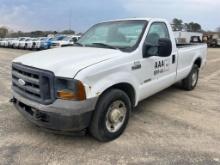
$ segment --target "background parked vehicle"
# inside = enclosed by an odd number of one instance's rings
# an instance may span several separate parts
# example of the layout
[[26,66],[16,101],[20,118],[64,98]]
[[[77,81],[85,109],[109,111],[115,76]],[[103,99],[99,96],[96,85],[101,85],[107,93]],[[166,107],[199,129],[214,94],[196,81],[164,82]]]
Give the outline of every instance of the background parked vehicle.
[[19,48],[19,46],[20,42],[24,41],[27,37],[19,37],[18,39],[14,40],[13,39],[12,46],[14,48]]
[[62,36],[57,36],[51,40],[51,48],[61,47],[59,45],[61,44],[59,42],[63,40],[63,39],[67,37],[66,35],[60,35]]
[[75,35],[71,36],[67,36],[61,40],[53,41],[52,43],[54,48],[55,47],[62,47],[75,45],[73,44],[78,41],[80,37],[81,36]]
[[32,50],[34,45],[34,42],[38,39],[36,38],[31,38],[30,40],[26,41],[26,49],[28,49]]
[[20,37],[12,41],[12,48],[18,48],[19,44],[19,42],[22,38],[20,38]]
[[0,41],[0,45],[2,48],[2,44],[4,39],[1,38]]
[[210,33],[206,34],[204,34],[203,38],[203,42],[207,43],[208,47],[219,47],[220,45],[220,39],[219,34],[212,33],[208,34]]
[[202,40],[200,36],[192,36],[190,42],[191,43],[202,43]]
[[8,40],[10,39],[7,38],[5,38],[1,40],[0,45],[2,47],[7,47],[8,45]]
[[9,45],[9,40],[11,39],[7,38],[6,38],[4,42],[4,47],[8,47]]
[[54,38],[48,37],[40,37],[42,38],[38,38],[35,42],[34,40],[33,47],[33,48],[37,50],[48,49],[51,47],[51,40]]
[[195,43],[200,41],[201,43],[203,35],[203,34],[198,32],[194,32],[180,31],[174,31],[174,35],[176,40],[178,44],[184,44]]
[[26,38],[22,40],[19,42],[19,44],[18,48],[20,49],[24,49],[28,46],[26,45],[27,43],[27,42],[31,40],[31,38]]
[[37,50],[41,50],[53,48],[58,47],[69,46],[74,45],[74,43],[81,37],[78,35],[68,35],[70,36],[64,35],[56,35],[58,36],[42,37],[34,38],[28,37],[10,38],[1,38],[0,41],[0,47],[5,47],[21,49],[28,49],[33,50],[31,49]]
[[13,43],[16,39],[17,41],[17,38],[10,38],[8,42],[8,47],[11,48],[13,47]]

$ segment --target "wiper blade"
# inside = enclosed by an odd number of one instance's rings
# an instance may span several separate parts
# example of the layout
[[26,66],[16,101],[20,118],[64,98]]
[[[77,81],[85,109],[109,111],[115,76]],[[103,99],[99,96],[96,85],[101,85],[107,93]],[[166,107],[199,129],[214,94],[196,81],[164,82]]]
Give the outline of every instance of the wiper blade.
[[90,45],[97,45],[108,48],[113,49],[121,50],[118,48],[104,43],[93,43]]

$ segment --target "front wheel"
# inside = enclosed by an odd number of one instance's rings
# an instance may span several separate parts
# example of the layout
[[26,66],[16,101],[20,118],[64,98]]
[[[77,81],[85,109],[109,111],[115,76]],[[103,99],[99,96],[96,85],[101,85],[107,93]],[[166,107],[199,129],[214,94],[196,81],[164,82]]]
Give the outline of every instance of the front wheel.
[[183,89],[188,90],[188,91],[193,90],[196,86],[198,81],[199,75],[199,67],[196,65],[194,65],[189,75],[183,80],[182,81],[182,85]]
[[104,142],[113,140],[117,138],[122,134],[126,127],[128,122],[131,109],[131,103],[129,98],[127,94],[121,90],[117,89],[111,89],[111,90],[105,93],[100,99],[95,110],[91,124],[89,128],[90,133],[98,140],[100,141],[104,141]]

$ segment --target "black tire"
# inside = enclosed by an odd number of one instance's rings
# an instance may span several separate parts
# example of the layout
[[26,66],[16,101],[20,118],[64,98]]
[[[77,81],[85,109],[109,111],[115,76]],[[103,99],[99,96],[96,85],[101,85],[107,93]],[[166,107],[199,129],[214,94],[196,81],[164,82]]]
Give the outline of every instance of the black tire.
[[[183,80],[182,81],[182,88],[188,91],[189,91],[193,90],[196,86],[198,81],[199,75],[199,67],[197,65],[193,65],[193,67],[189,75]],[[193,78],[193,75],[195,74],[197,75],[196,78]]]
[[[96,109],[93,115],[93,116],[89,129],[89,131],[94,138],[100,141],[105,142],[113,140],[119,137],[124,131],[127,125],[129,118],[131,110],[131,103],[129,98],[127,94],[121,90],[117,89],[112,89],[103,94],[97,104]],[[111,132],[108,130],[106,122],[107,118],[107,113],[109,113],[110,106],[116,102],[117,101],[122,101],[124,104],[126,108],[124,119],[121,126],[115,131],[117,132]]]

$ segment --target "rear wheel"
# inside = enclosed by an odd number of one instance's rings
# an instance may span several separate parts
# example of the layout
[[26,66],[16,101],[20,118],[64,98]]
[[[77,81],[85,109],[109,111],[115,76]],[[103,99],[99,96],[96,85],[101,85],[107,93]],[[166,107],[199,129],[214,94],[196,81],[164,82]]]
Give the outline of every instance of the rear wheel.
[[90,133],[98,140],[101,141],[108,141],[113,140],[120,136],[122,134],[126,127],[128,122],[131,109],[131,103],[129,98],[126,93],[121,90],[117,89],[111,89],[111,90],[105,93],[100,99],[95,110],[91,124],[89,128]]
[[191,91],[189,90],[193,90],[196,86],[198,81],[199,73],[199,67],[196,65],[194,65],[189,75],[183,80],[182,81],[182,85],[183,89]]

